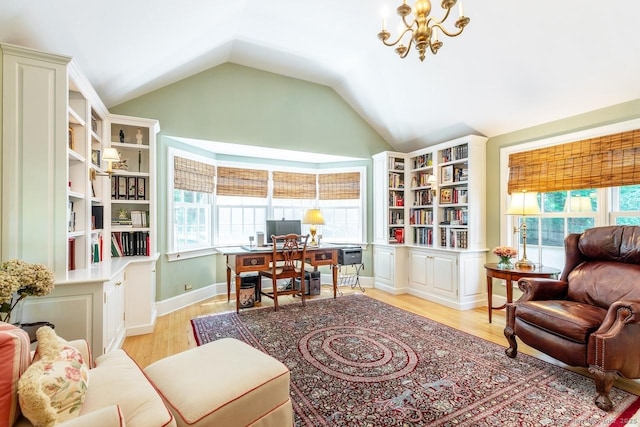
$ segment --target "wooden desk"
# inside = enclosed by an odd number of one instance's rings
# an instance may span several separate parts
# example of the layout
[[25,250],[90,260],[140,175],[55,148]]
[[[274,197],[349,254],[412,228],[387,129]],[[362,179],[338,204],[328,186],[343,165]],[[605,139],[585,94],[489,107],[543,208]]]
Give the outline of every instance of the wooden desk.
[[484,265],[486,272],[487,279],[488,307],[489,323],[492,323],[492,310],[505,308],[506,304],[498,307],[492,307],[492,298],[493,278],[502,279],[506,281],[507,303],[511,303],[513,298],[513,282],[517,282],[520,278],[527,277],[532,277],[555,278],[561,271],[554,268],[544,266],[531,270],[519,270],[514,267],[511,269],[506,269],[498,268],[497,263],[489,263]]
[[[230,301],[231,279],[231,272],[235,272],[236,311],[239,311],[240,304],[239,299],[241,283],[241,278],[240,273],[249,272],[255,272],[269,268],[270,263],[273,257],[273,249],[268,247],[249,250],[239,247],[227,247],[216,249],[221,253],[226,256],[227,290],[228,301]],[[320,266],[330,265],[332,270],[333,286],[334,299],[337,295],[338,268],[337,267],[339,250],[347,246],[322,245],[320,246],[307,246],[306,251],[306,263],[314,267],[314,271]]]

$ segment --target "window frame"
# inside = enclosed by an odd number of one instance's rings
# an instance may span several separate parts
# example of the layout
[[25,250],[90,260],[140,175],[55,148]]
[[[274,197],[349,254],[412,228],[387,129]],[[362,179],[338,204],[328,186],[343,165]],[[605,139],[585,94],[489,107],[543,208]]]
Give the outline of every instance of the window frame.
[[[178,247],[174,247],[175,233],[174,223],[175,219],[174,190],[174,157],[181,157],[212,165],[217,166],[215,159],[208,158],[185,150],[173,147],[168,147],[167,152],[167,232],[167,258],[169,262],[181,259],[185,259],[214,254],[216,251],[212,240],[211,246],[181,249]],[[210,196],[210,215],[209,222],[213,239],[213,229],[215,218],[215,194]]]
[[[273,213],[277,203],[274,203],[273,192],[273,172],[313,173],[317,175],[347,172],[359,172],[360,176],[360,230],[359,234],[360,242],[353,242],[353,244],[366,245],[367,213],[366,184],[366,166],[345,166],[326,168],[306,168],[294,166],[284,166],[277,164],[267,164],[259,165],[253,164],[249,166],[245,163],[229,161],[219,161],[214,164],[218,167],[226,167],[260,169],[269,171],[269,182],[268,189],[266,219],[276,219]],[[218,230],[220,225],[218,212],[219,206],[216,195],[214,198],[214,221],[213,230]],[[316,197],[309,207],[302,208],[302,216],[307,208],[320,206],[319,191],[316,191]],[[213,243],[214,247],[223,245],[214,237]],[[308,232],[309,225],[302,224],[302,232]],[[248,242],[238,242],[234,244],[248,244]],[[323,241],[337,241],[333,239],[326,240],[323,236]],[[322,234],[322,226],[321,226],[318,234]]]

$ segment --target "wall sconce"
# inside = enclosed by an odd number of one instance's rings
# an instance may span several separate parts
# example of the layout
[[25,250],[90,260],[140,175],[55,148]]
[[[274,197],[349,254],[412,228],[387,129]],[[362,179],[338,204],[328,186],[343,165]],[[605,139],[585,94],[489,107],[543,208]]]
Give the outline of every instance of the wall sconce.
[[320,209],[315,208],[313,209],[308,209],[305,213],[302,223],[306,224],[310,224],[310,233],[312,237],[310,244],[313,246],[317,246],[316,235],[317,229],[317,225],[324,225],[325,223],[324,219],[321,213]]
[[113,172],[112,165],[113,161],[117,162],[121,161],[119,154],[115,148],[109,148],[104,148],[102,160],[107,161],[107,168],[105,173],[98,173],[95,169],[91,168],[89,174],[90,172],[90,180],[95,180],[97,176],[111,176]]
[[526,221],[526,215],[536,215],[540,214],[540,209],[538,205],[536,192],[527,192],[525,191],[511,194],[511,202],[506,214],[522,216],[522,220],[518,228],[514,226],[514,232],[520,231],[523,244],[523,251],[521,259],[515,263],[515,268],[522,270],[532,270],[536,267],[533,262],[527,259],[526,248],[526,240],[527,236],[526,232],[527,228]]

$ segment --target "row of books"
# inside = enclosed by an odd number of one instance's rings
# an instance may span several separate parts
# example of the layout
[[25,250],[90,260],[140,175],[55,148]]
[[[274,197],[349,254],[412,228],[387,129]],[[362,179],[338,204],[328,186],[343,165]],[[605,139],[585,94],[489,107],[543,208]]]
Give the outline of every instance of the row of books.
[[402,174],[394,173],[390,173],[389,176],[389,188],[404,188],[404,177]]
[[441,224],[446,225],[468,225],[468,209],[464,208],[448,208],[443,210],[443,216],[441,220]]
[[[445,229],[441,229],[441,241],[440,243],[442,247],[466,249],[468,248],[468,230],[457,230],[453,229],[449,230]],[[447,231],[449,234],[449,240],[447,243]]]
[[446,162],[453,161],[461,159],[464,159],[468,157],[468,144],[464,144],[458,146],[447,148],[441,151],[441,158],[442,162]]
[[415,243],[419,245],[424,245],[433,246],[433,228],[416,228],[414,231],[414,235]]
[[422,190],[414,192],[414,206],[428,206],[433,204],[433,193],[430,189],[428,190]]
[[432,159],[432,154],[430,153],[426,153],[413,158],[413,168],[416,169],[422,168],[427,166],[431,166],[433,164]]
[[416,209],[411,211],[410,220],[410,224],[421,225],[432,225],[434,220],[434,215],[432,210],[422,209]]
[[148,232],[137,231],[135,232],[113,232],[111,238],[111,252],[113,257],[134,256],[150,256],[150,237]]
[[116,176],[115,175],[111,177],[111,197],[115,200],[146,200],[146,194],[147,182],[145,177],[138,177]]

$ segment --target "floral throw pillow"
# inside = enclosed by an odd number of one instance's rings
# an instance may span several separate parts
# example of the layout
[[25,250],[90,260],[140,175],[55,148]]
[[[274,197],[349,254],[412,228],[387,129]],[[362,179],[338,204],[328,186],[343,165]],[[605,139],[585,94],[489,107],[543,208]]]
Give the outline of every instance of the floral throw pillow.
[[84,362],[80,353],[75,348],[63,346],[52,329],[44,326],[37,331],[39,352],[41,359],[33,363],[21,377],[18,386],[18,391],[20,406],[23,414],[35,427],[50,427],[78,416],[85,398],[88,382],[88,368]]

